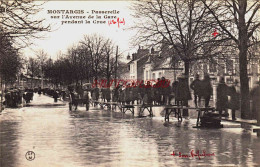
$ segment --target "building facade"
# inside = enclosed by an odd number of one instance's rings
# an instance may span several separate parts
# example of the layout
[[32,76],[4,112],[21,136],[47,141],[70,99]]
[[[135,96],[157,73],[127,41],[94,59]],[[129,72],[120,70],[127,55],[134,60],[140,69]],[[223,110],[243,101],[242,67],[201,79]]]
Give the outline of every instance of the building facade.
[[[145,80],[143,81],[152,80],[157,80],[157,78],[165,77],[171,81],[171,83],[175,81],[178,77],[184,73],[184,61],[177,61],[173,67],[171,62],[173,57],[170,55],[163,55],[158,51],[154,51],[153,47],[150,51],[148,49],[144,49],[139,47],[138,51],[132,55],[132,60],[128,63],[129,69],[129,79],[134,80]],[[193,81],[196,74],[200,74],[201,80],[205,74],[209,74],[213,85],[217,85],[219,81],[220,77],[224,77],[226,83],[229,84],[240,80],[239,74],[240,74],[238,57],[234,56],[230,58],[220,58],[220,57],[209,60],[200,60],[191,63],[190,68],[189,84]],[[260,56],[256,56],[248,61],[248,68],[249,86],[251,90],[257,81],[260,81]]]

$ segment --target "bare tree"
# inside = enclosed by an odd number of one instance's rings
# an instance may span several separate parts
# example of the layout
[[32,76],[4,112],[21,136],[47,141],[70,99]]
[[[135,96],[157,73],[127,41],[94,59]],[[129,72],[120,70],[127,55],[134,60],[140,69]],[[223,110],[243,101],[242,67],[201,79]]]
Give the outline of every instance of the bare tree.
[[38,33],[39,32],[43,32],[50,31],[50,25],[44,25],[44,19],[34,19],[33,16],[35,16],[41,9],[41,7],[42,3],[37,3],[32,0],[14,0],[10,1],[4,0],[0,0],[0,8],[2,9],[0,13],[0,26],[3,31],[4,31],[6,36],[9,36],[18,40],[17,44],[22,45],[23,43],[23,46],[29,44],[29,42],[31,37],[35,38],[39,38],[40,37]]
[[119,56],[117,57],[118,59],[120,55],[117,55],[117,49],[116,51],[117,47],[114,44],[110,39],[107,39],[106,43],[104,44],[105,46],[104,53],[106,57],[107,61],[106,59],[106,73],[107,85],[111,84],[110,83],[110,80],[112,76],[113,73],[115,73],[116,63],[116,56]]
[[[63,56],[58,58],[52,65],[46,65],[44,70],[46,77],[51,78],[52,82],[55,84],[61,83],[68,84],[76,83],[76,85],[81,84],[81,85],[85,82],[89,82],[91,81],[101,79],[97,77],[106,77],[107,84],[108,84],[115,70],[116,62],[115,58],[116,54],[116,48],[114,44],[110,39],[95,34],[93,35],[86,35],[78,44],[68,48],[67,52]],[[120,53],[118,57],[120,57]]]
[[43,51],[45,50],[40,49],[42,50],[37,51],[36,54],[38,61],[40,69],[41,81],[41,86],[43,89],[43,79],[44,75],[43,77],[44,73],[44,67],[47,60],[48,55],[46,55],[48,54]]
[[35,77],[35,76],[39,76],[40,73],[39,68],[39,61],[38,63],[37,59],[30,57],[28,61],[27,70],[27,75],[28,73],[31,78],[31,87],[35,86],[33,85],[33,81]]
[[105,51],[107,39],[106,39],[103,37],[96,34],[88,36],[86,35],[85,34],[84,38],[80,43],[88,52],[90,60],[94,78],[94,80],[98,80],[98,76],[102,76],[102,70],[100,70],[104,67],[102,66],[106,60]]
[[226,35],[228,37],[233,40],[234,45],[238,48],[239,52],[238,56],[239,58],[240,81],[241,85],[240,90],[241,88],[241,118],[249,118],[248,110],[249,112],[249,85],[248,72],[247,67],[249,58],[248,53],[254,45],[259,45],[259,38],[260,22],[259,18],[260,0],[218,0],[220,1],[212,0],[201,0],[204,4],[204,5],[208,10],[211,14],[218,26],[221,31],[222,35]]
[[133,9],[135,12],[134,17],[137,18],[137,22],[133,28],[139,30],[135,39],[136,43],[143,43],[147,45],[168,45],[169,54],[175,59],[184,61],[185,71],[185,75],[189,76],[189,71],[191,62],[216,56],[221,51],[215,49],[219,44],[230,39],[228,38],[224,38],[218,39],[211,35],[215,26],[212,21],[209,25],[207,20],[211,19],[206,7],[204,7],[203,3],[197,0],[156,0],[154,1],[145,1],[134,4]]

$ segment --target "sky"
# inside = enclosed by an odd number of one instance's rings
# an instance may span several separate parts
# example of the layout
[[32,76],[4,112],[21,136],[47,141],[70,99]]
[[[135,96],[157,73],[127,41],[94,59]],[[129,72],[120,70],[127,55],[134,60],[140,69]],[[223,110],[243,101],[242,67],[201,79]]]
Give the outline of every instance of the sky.
[[[108,38],[112,39],[119,48],[119,53],[122,53],[125,58],[128,54],[131,54],[137,50],[130,45],[131,38],[136,34],[133,30],[129,30],[128,28],[133,25],[133,19],[131,16],[131,11],[129,8],[132,2],[130,1],[49,1],[42,5],[43,10],[39,14],[34,17],[37,18],[43,18],[46,20],[45,24],[51,24],[53,32],[44,33],[44,39],[34,39],[32,45],[23,50],[23,54],[28,57],[35,57],[35,53],[42,48],[52,59],[56,59],[59,52],[65,53],[67,49],[77,43],[82,39],[84,35],[88,35],[96,33]],[[71,14],[68,16],[83,16],[87,17],[92,14],[92,10],[99,11],[108,11],[115,10],[119,11],[119,14],[106,14],[109,16],[115,16],[122,21],[124,19],[125,26],[123,23],[119,24],[108,24],[108,21],[117,19],[104,19],[105,14],[99,14],[103,18],[100,20],[107,20],[106,24],[93,24],[93,20],[96,20],[96,14],[93,13],[94,19],[90,20],[91,24],[61,24],[61,21],[66,21],[65,19],[61,19],[62,15],[67,15],[65,14],[48,14],[48,10],[84,10],[84,14]],[[60,16],[60,18],[58,19],[51,18],[51,16]],[[37,3],[42,3],[42,1],[38,1]],[[70,21],[74,19],[70,19]]]

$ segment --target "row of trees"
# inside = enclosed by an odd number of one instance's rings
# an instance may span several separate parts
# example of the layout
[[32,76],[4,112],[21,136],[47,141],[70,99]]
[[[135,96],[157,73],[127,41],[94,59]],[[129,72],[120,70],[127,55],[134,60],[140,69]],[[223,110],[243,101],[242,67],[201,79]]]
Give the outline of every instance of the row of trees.
[[[112,77],[115,78],[116,70],[120,71],[124,71],[126,67],[124,63],[117,60],[122,56],[118,53],[118,49],[112,41],[112,40],[96,34],[91,35],[85,35],[82,40],[78,42],[78,44],[67,49],[65,54],[58,53],[56,62],[47,58],[46,54],[42,51],[37,53],[37,58],[30,58],[28,62],[28,73],[31,77],[36,76],[41,76],[42,73],[45,79],[47,79],[52,83],[56,85],[68,85],[73,83],[77,84],[82,84],[86,82],[92,82],[93,80],[104,79],[108,82]],[[38,70],[42,68],[42,71]]]
[[16,75],[20,71],[21,65],[21,61],[22,63],[21,57],[17,49],[14,47],[13,46],[11,39],[9,37],[2,33],[0,33],[0,46],[1,44],[0,51],[0,74],[1,84],[3,80],[4,81],[8,83],[12,83],[16,81]]
[[[133,5],[134,16],[136,18],[136,24],[133,28],[138,30],[136,42],[145,44],[149,41],[148,45],[159,45],[162,40],[166,41],[175,54],[174,57],[183,60],[185,64],[185,74],[189,75],[190,64],[197,60],[206,59],[211,59],[218,56],[234,56],[228,54],[230,50],[236,50],[231,54],[236,54],[239,58],[240,79],[241,91],[241,113],[242,118],[246,118],[249,110],[249,87],[247,66],[251,49],[259,45],[259,33],[260,23],[259,16],[260,0],[169,0],[155,0],[153,1],[148,1],[138,2]],[[215,37],[212,34],[215,29],[220,33]]]
[[35,38],[41,38],[39,32],[43,32],[50,31],[50,25],[44,25],[44,19],[33,18],[33,16],[37,14],[41,9],[41,4],[38,5],[31,0],[11,0],[13,1],[0,0],[0,73],[1,83],[12,83],[16,80],[18,75],[21,71],[24,61],[20,53],[21,49],[31,44],[31,40]]
[[[5,83],[15,81],[22,67],[26,69],[28,75],[32,78],[38,77],[39,78],[44,76],[52,82],[58,84],[82,83],[84,80],[88,81],[104,77],[109,81],[116,69],[115,63],[116,65],[115,55],[120,56],[120,54],[117,54],[117,49],[111,40],[97,35],[86,36],[79,42],[77,46],[74,46],[68,49],[66,54],[62,55],[55,61],[47,58],[47,54],[41,50],[36,53],[37,58],[30,58],[26,60],[19,55],[19,50],[31,44],[34,38],[40,38],[44,35],[38,32],[46,32],[50,31],[50,25],[44,23],[44,19],[35,18],[36,14],[41,10],[42,3],[38,2],[36,3],[31,0],[16,0],[10,1],[0,0],[0,23],[1,51],[0,60],[1,66],[0,70],[2,79]],[[118,68],[121,68],[122,63],[118,63]]]

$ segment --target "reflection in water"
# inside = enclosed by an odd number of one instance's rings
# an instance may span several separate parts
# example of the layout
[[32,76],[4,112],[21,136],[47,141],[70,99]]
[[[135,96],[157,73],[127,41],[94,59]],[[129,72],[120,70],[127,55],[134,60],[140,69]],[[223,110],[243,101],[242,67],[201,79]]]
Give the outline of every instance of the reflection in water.
[[[116,112],[97,110],[73,112],[69,112],[67,107],[62,106],[50,108],[44,108],[35,106],[21,109],[13,109],[0,116],[0,147],[1,167],[17,166],[22,167],[70,166],[131,166],[135,167],[140,166],[192,166],[203,165],[208,166],[229,165],[250,166],[254,165],[259,166],[260,162],[258,158],[260,154],[260,140],[248,130],[244,130],[237,128],[209,129],[200,129],[192,128],[196,121],[195,119],[185,120],[180,124],[175,120],[171,120],[171,123],[164,123],[163,118],[159,117],[149,117],[135,118],[130,114],[124,114]],[[203,157],[199,160],[197,157],[183,158],[171,156],[172,152],[186,154],[190,154],[191,150],[209,153],[214,153],[215,156],[207,157]],[[35,161],[28,161],[25,158],[26,151],[34,151],[36,155]]]
[[17,131],[16,131],[19,127],[18,128],[19,122],[7,121],[4,122],[0,121],[0,147],[0,166],[5,166],[12,167],[16,166],[15,162],[17,161],[16,157],[18,144],[18,138]]

